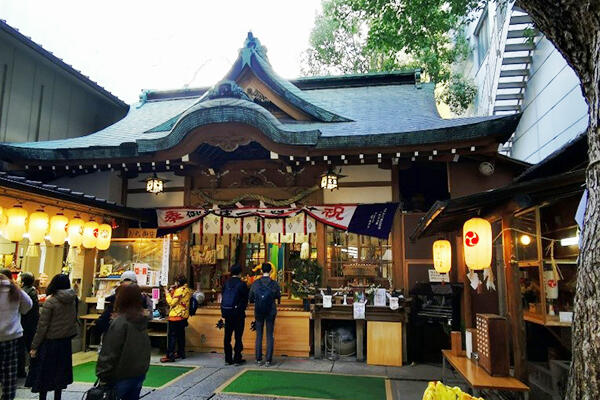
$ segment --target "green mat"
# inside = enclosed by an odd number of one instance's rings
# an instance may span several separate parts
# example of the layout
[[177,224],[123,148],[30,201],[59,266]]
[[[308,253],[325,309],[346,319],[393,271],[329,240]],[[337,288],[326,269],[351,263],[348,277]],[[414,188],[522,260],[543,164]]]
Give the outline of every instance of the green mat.
[[[171,366],[150,365],[143,386],[153,388],[157,388],[166,384],[195,368],[193,367]],[[97,378],[95,374],[96,366],[96,362],[90,361],[73,367],[73,377],[75,382],[95,383]]]
[[296,397],[337,400],[386,400],[386,378],[313,373],[303,373],[280,371],[247,370],[240,375],[222,389],[222,393],[229,393],[259,395],[272,395],[286,397]]

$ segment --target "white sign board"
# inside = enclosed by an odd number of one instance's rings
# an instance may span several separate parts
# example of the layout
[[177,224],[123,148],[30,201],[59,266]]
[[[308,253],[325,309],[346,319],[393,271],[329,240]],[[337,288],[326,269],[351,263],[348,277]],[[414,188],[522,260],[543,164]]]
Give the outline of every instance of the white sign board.
[[386,306],[386,290],[384,289],[378,288],[380,289],[376,289],[374,296],[374,304],[375,306],[384,307]]
[[449,278],[449,274],[445,273],[443,274],[438,272],[434,269],[430,269],[428,270],[429,276],[429,281],[432,282],[450,282]]
[[397,310],[399,307],[399,298],[397,297],[390,297],[390,309],[393,310]]
[[330,295],[323,295],[323,308],[332,308],[332,296]]
[[354,319],[365,319],[365,303],[363,302],[354,302],[353,305],[353,313]]

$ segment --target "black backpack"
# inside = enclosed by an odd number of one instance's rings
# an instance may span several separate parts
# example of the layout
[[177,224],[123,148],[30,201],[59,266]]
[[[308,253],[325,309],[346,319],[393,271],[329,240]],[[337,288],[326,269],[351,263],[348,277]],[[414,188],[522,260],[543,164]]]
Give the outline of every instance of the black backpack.
[[239,289],[238,285],[233,284],[237,282],[230,280],[228,280],[225,284],[224,290],[222,294],[221,307],[221,313],[223,318],[229,318],[234,317],[238,314],[239,298]]
[[271,314],[275,299],[275,293],[273,287],[274,282],[270,278],[267,284],[261,277],[255,284],[255,288],[254,292],[255,296],[255,316],[265,317]]

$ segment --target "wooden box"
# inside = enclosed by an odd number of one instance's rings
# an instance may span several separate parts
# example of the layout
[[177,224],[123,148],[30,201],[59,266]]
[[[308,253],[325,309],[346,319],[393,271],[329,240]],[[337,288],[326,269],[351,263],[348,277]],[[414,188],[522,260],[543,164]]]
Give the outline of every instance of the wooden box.
[[476,314],[476,321],[477,333],[476,342],[476,346],[479,358],[479,365],[492,376],[509,376],[509,350],[507,334],[507,323],[506,319],[498,315],[492,314]]
[[402,323],[398,322],[390,322],[368,321],[367,324],[367,365],[374,365],[395,366],[402,367]]

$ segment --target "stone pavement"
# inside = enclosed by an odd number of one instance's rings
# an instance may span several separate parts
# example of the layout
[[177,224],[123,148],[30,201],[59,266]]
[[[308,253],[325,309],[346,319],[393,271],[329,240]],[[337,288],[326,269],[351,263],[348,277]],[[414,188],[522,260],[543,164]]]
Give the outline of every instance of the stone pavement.
[[[441,365],[422,364],[399,367],[370,366],[353,360],[340,360],[336,361],[318,360],[311,358],[300,358],[282,357],[276,359],[273,369],[364,375],[375,375],[388,377],[391,381],[394,400],[421,400],[428,381],[433,380],[439,380],[441,376]],[[220,394],[214,394],[215,390],[245,367],[256,368],[249,357],[247,365],[241,367],[229,366],[224,366],[222,354],[204,353],[189,353],[187,359],[171,365],[177,364],[201,367],[168,386],[159,390],[144,389],[141,396],[145,400],[238,400],[273,400],[272,397],[263,398],[254,396],[244,396]],[[90,385],[76,383],[69,386],[62,396],[62,400],[80,400]],[[25,382],[21,380],[16,399],[37,399],[36,395],[21,386]],[[88,360],[93,353],[85,353],[82,358],[81,354],[73,356],[75,360]],[[160,355],[153,355],[151,363],[159,363]],[[460,383],[455,375],[452,384]],[[52,399],[54,394],[49,394],[47,399]],[[450,371],[447,378],[452,378]]]

